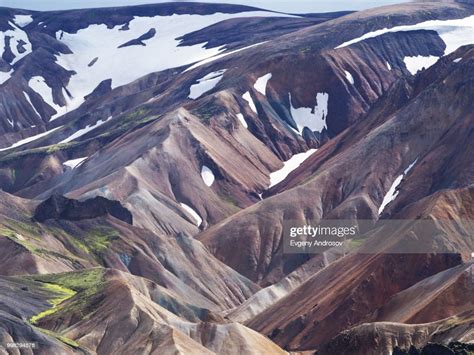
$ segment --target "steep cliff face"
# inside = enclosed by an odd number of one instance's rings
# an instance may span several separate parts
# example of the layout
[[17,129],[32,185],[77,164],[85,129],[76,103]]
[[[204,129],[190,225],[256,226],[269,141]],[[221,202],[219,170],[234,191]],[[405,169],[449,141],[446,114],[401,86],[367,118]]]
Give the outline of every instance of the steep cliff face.
[[83,201],[78,201],[66,198],[62,196],[54,195],[48,199],[39,204],[35,211],[33,218],[41,223],[49,219],[64,220],[81,220],[95,218],[109,215],[125,222],[132,225],[133,219],[132,214],[117,201],[111,201],[102,197],[98,197]]

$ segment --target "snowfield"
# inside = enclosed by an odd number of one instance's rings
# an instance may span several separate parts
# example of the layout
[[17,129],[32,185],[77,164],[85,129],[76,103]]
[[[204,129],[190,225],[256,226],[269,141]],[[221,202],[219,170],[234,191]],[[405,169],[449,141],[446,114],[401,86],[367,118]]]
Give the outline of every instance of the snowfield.
[[378,212],[379,216],[381,215],[387,205],[391,202],[395,200],[399,193],[397,189],[403,179],[413,167],[416,163],[418,159],[416,159],[402,174],[397,177],[384,197],[383,201],[379,208]]
[[307,159],[315,152],[318,150],[316,149],[311,149],[306,152],[293,155],[288,161],[284,162],[284,167],[281,169],[270,174],[270,183],[269,188],[274,186],[286,179],[289,174],[296,169]]
[[33,22],[33,20],[32,15],[15,15],[13,21],[14,23],[20,27],[25,27],[31,23]]
[[[192,70],[196,68],[212,62],[230,55],[249,49],[258,46],[267,42],[268,41],[263,41],[265,42],[262,42],[251,45],[238,49],[230,51],[227,51],[223,53],[207,58],[194,64],[183,71],[183,73]],[[225,46],[223,46],[218,48],[220,48],[220,50],[225,50]]]
[[84,128],[77,131],[73,134],[60,142],[59,143],[59,144],[66,143],[70,142],[82,136],[95,129],[99,127],[111,119],[112,119],[112,116],[111,116],[104,120],[99,120],[93,125],[88,125]]
[[[14,56],[13,61],[12,59],[11,66],[32,52],[32,46],[29,40],[27,33],[22,30],[18,25],[12,22],[9,22],[9,25],[13,28],[6,31],[0,31],[0,58],[2,57],[5,51],[6,47],[5,39],[8,37],[10,38],[9,46]],[[24,53],[19,53],[18,46],[23,43]]]
[[194,100],[200,97],[204,94],[213,89],[221,80],[226,69],[216,71],[208,74],[202,78],[197,80],[199,82],[190,87],[190,93],[188,97]]
[[265,96],[266,94],[266,89],[268,82],[272,77],[272,74],[270,73],[267,74],[257,79],[256,83],[254,84],[254,88],[263,95]]
[[238,115],[237,113],[237,117],[240,122],[242,125],[243,126],[248,129],[248,125],[243,115],[244,114],[239,113]]
[[205,184],[209,187],[211,187],[213,184],[215,180],[215,178],[214,174],[211,169],[206,166],[203,166],[201,170],[201,176]]
[[250,92],[247,91],[242,97],[249,105],[252,111],[257,114],[257,109],[253,100],[251,96]]
[[199,227],[202,223],[203,221],[199,214],[192,208],[189,206],[183,203],[180,203],[180,205],[194,220],[197,227]]
[[11,78],[11,76],[13,73],[13,69],[8,72],[4,72],[0,71],[0,85],[1,85]]
[[434,64],[438,61],[439,57],[433,56],[416,56],[412,57],[408,56],[404,58],[404,62],[407,69],[412,75],[414,75],[421,70],[428,68]]
[[[224,46],[206,49],[205,43],[188,46],[178,46],[181,42],[178,38],[228,19],[246,17],[289,17],[290,15],[261,11],[254,11],[232,14],[217,13],[209,15],[179,15],[147,17],[135,17],[129,23],[129,29],[123,31],[122,24],[109,29],[105,24],[91,25],[74,33],[68,33],[61,30],[56,33],[56,37],[71,49],[72,54],[60,54],[56,56],[57,63],[66,69],[78,73],[72,76],[67,88],[74,98],[71,102],[71,110],[80,106],[84,102],[84,97],[92,92],[101,81],[112,78],[112,88],[124,85],[151,73],[195,63],[214,57],[224,51]],[[123,44],[138,38],[151,30],[156,29],[156,35],[152,38],[143,41],[145,46],[135,45],[118,48]],[[88,66],[94,58],[98,58],[94,65]]]
[[[462,19],[446,20],[431,20],[412,25],[397,26],[392,28],[386,28],[367,33],[360,37],[346,42],[335,48],[342,48],[354,44],[367,39],[372,38],[388,33],[401,32],[419,30],[435,30],[446,45],[444,56],[453,52],[461,46],[474,43],[474,15]],[[410,67],[406,67],[412,74],[417,72],[421,65],[427,68],[437,62],[432,58],[439,58],[429,56],[424,59],[409,59]],[[420,57],[411,57],[418,58]]]
[[353,85],[354,85],[354,79],[350,72],[349,73],[346,69],[344,72],[345,72],[346,79]]
[[81,165],[88,157],[82,157],[84,158],[79,158],[66,161],[62,164],[72,169],[74,169]]
[[37,116],[41,118],[41,116],[34,105],[33,104],[29,95],[25,92],[23,92],[24,95],[26,99],[31,106],[34,110],[37,115]]
[[326,118],[328,114],[328,106],[329,94],[325,93],[317,93],[316,98],[316,104],[314,108],[308,108],[304,107],[298,108],[294,108],[292,101],[291,94],[290,92],[289,97],[291,113],[293,119],[297,125],[299,134],[302,134],[304,127],[308,127],[311,131],[322,132],[326,128],[327,130]]
[[45,132],[26,138],[19,141],[8,147],[0,149],[0,151],[4,151],[15,148],[34,141],[48,135],[53,132],[61,128],[63,126],[60,126]]
[[30,79],[28,84],[30,88],[42,97],[43,101],[55,110],[56,114],[51,117],[51,121],[66,113],[68,110],[68,106],[61,106],[55,103],[54,101],[52,88],[48,85],[43,77],[39,76],[35,76]]

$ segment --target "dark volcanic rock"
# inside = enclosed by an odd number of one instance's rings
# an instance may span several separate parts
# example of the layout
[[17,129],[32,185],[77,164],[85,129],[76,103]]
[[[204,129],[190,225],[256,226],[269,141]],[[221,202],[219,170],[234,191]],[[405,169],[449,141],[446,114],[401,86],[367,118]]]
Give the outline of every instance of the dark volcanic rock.
[[429,343],[422,349],[421,354],[422,355],[455,355],[455,352],[449,348],[441,344]]
[[132,40],[129,41],[119,46],[118,48],[121,48],[136,45],[146,46],[146,44],[142,42],[149,39],[150,39],[154,37],[156,33],[156,29],[155,28],[151,28],[148,32],[142,35],[136,39]]
[[34,219],[40,222],[43,222],[49,219],[80,220],[100,217],[108,214],[129,224],[133,224],[133,219],[132,214],[117,201],[112,201],[102,197],[96,197],[82,202],[64,197],[59,195],[53,195],[48,199],[41,203],[35,210]]
[[[100,97],[112,91],[112,79],[109,79],[102,81],[94,90],[91,94],[84,96],[85,100],[88,100]],[[95,61],[91,62],[92,63]],[[94,64],[90,65],[91,66]]]

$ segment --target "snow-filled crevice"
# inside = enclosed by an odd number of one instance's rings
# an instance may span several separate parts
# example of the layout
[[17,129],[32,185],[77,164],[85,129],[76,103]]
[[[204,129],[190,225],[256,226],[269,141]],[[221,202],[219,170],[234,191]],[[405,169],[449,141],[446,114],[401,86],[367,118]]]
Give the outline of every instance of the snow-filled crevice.
[[405,169],[403,173],[397,177],[384,197],[382,203],[379,208],[378,213],[380,215],[381,215],[387,205],[391,202],[395,200],[399,193],[399,190],[397,190],[403,179],[413,167],[416,163],[417,159],[406,169]]
[[183,203],[180,203],[180,206],[192,217],[194,221],[196,226],[198,227],[202,224],[203,220],[201,217],[194,209],[187,205]]
[[188,97],[194,100],[200,97],[211,90],[215,88],[215,87],[221,80],[226,70],[224,69],[210,73],[203,77],[197,80],[197,84],[192,85],[190,88],[190,93]]
[[272,75],[273,74],[269,73],[263,76],[258,78],[255,83],[254,86],[255,89],[263,95],[266,95],[266,90],[268,82],[272,77]]
[[290,92],[289,96],[291,115],[297,126],[298,131],[301,135],[305,127],[306,127],[315,132],[321,132],[325,129],[327,129],[327,124],[326,120],[328,113],[328,106],[329,94],[325,93],[318,93],[316,96],[316,104],[313,108],[309,107],[304,107],[296,108],[293,106],[291,94]]
[[211,187],[213,184],[215,180],[215,176],[211,169],[208,167],[204,165],[201,169],[201,176],[205,184],[209,187]]
[[289,160],[284,162],[284,167],[270,174],[270,184],[269,188],[274,186],[286,179],[287,176],[296,169],[318,149],[311,149],[306,152],[293,155]]

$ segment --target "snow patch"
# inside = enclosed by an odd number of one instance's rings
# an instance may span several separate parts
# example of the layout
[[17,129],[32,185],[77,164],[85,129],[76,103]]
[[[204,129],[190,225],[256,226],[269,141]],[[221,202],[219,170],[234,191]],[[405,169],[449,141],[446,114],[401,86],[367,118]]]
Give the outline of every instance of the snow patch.
[[188,97],[194,100],[200,97],[205,93],[213,89],[221,80],[226,69],[216,71],[208,74],[202,78],[197,80],[199,82],[190,87],[190,93]]
[[386,63],[388,70],[390,70],[391,72],[392,68],[389,62],[386,62]]
[[79,158],[70,160],[63,162],[63,166],[64,165],[72,169],[74,169],[81,165],[88,157],[82,157],[84,158]]
[[249,91],[248,91],[241,97],[246,101],[247,101],[252,111],[257,114],[257,109]]
[[14,126],[14,121],[7,118],[7,122],[10,124],[13,129]]
[[5,82],[10,79],[12,74],[13,74],[13,69],[8,72],[4,72],[0,71],[0,85],[1,85]]
[[311,149],[306,152],[293,155],[288,161],[284,162],[284,167],[281,169],[270,174],[270,184],[269,188],[274,186],[286,179],[289,174],[296,169],[307,159],[315,152],[318,150],[316,149]]
[[391,202],[395,200],[399,193],[399,190],[397,190],[398,186],[399,186],[403,179],[413,167],[416,163],[418,159],[417,159],[411,164],[410,164],[408,168],[404,170],[404,172],[399,176],[394,181],[386,195],[385,195],[382,203],[379,208],[378,213],[380,215],[381,215],[386,206]]
[[463,59],[461,58],[457,58],[453,60],[454,63],[458,63]]
[[[188,34],[202,29],[228,19],[247,17],[288,17],[289,15],[260,11],[247,12],[230,14],[216,13],[209,15],[180,15],[145,17],[135,17],[129,22],[127,31],[120,30],[124,25],[119,25],[109,28],[104,24],[93,24],[74,33],[57,31],[56,38],[61,41],[71,49],[72,53],[68,54],[61,53],[56,56],[56,62],[67,70],[72,70],[77,73],[72,76],[67,88],[74,98],[71,103],[71,110],[79,107],[84,101],[84,97],[92,92],[101,81],[112,78],[112,89],[131,82],[150,73],[161,71],[194,63],[201,63],[196,65],[202,65],[203,60],[214,57],[224,51],[225,46],[214,48],[205,48],[205,43],[188,46],[179,46],[181,42],[180,38]],[[118,48],[122,44],[139,37],[151,28],[157,28],[157,34],[152,38],[147,40],[147,46],[130,46]],[[102,58],[91,67],[87,66],[95,56]],[[166,55],[157,55],[157,53],[166,53]]]
[[30,79],[28,84],[31,89],[40,95],[45,103],[46,103],[56,111],[56,114],[51,117],[51,121],[61,116],[67,112],[67,106],[62,107],[62,106],[56,104],[54,101],[52,88],[48,85],[43,77],[39,76],[35,76]]
[[354,84],[354,79],[350,72],[349,72],[345,70],[344,70],[346,78],[353,86]]
[[263,95],[266,95],[266,89],[268,82],[272,77],[272,74],[270,73],[267,74],[261,77],[259,77],[254,85],[254,88]]
[[435,56],[414,56],[412,57],[408,56],[404,58],[404,62],[408,71],[413,75],[417,74],[420,71],[428,68],[437,62],[439,58]]
[[[14,56],[14,58],[10,64],[12,65],[14,64],[32,52],[32,46],[29,40],[27,33],[25,32],[13,22],[9,22],[9,24],[13,29],[5,31],[0,31],[0,57],[2,57],[4,52],[6,48],[5,41],[6,37],[10,37],[9,45],[12,52]],[[19,52],[18,47],[21,44],[23,44],[24,52],[22,53]]]
[[14,23],[20,27],[24,27],[33,22],[33,18],[32,15],[15,15],[13,21]]
[[190,214],[195,221],[196,226],[198,226],[199,227],[202,223],[203,221],[199,214],[193,209],[189,206],[183,203],[180,203],[180,205],[184,210]]
[[77,131],[73,134],[60,142],[59,143],[59,144],[66,143],[70,142],[82,136],[95,129],[99,127],[111,119],[112,119],[112,116],[111,116],[104,120],[98,120],[95,124],[91,125],[88,125],[84,128]]
[[316,104],[314,108],[308,108],[304,107],[298,108],[294,108],[292,103],[291,92],[289,98],[291,109],[291,114],[298,128],[298,132],[302,134],[304,127],[308,127],[312,131],[322,132],[327,127],[326,120],[328,113],[328,104],[329,94],[325,93],[317,93],[316,98]]
[[0,149],[0,151],[4,151],[18,147],[34,141],[43,137],[46,136],[62,127],[63,126],[60,126],[48,131],[29,137],[21,140],[8,147]]
[[445,43],[446,47],[444,55],[447,55],[451,53],[461,46],[474,43],[474,36],[472,35],[474,32],[474,15],[460,19],[446,20],[431,20],[412,25],[396,26],[392,28],[386,28],[367,33],[360,37],[346,42],[336,47],[336,48],[340,48],[348,46],[370,38],[373,38],[388,33],[421,30],[432,30],[437,32],[440,37]]
[[211,187],[213,184],[215,180],[215,177],[211,169],[206,166],[203,166],[201,170],[201,176],[205,184],[209,187]]
[[242,125],[243,126],[248,129],[248,125],[243,115],[244,114],[239,113],[238,115],[237,113],[237,117],[240,122]]
[[41,116],[33,104],[29,95],[25,92],[23,92],[24,95],[26,99],[37,115],[37,116],[41,118]]

